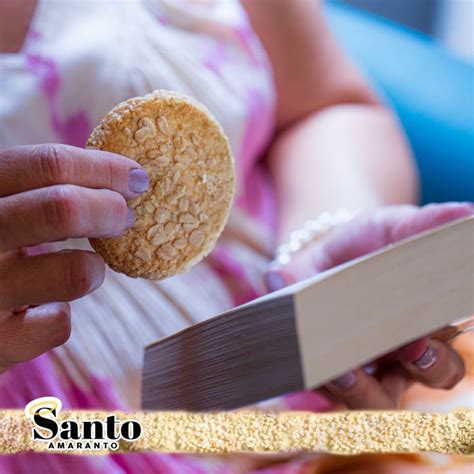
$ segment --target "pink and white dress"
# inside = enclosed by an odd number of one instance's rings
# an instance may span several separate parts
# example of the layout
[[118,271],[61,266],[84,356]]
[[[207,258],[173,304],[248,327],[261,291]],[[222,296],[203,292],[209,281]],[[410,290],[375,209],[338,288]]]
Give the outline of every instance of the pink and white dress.
[[[139,410],[140,377],[144,345],[264,293],[262,275],[270,259],[275,216],[271,183],[260,159],[272,137],[275,97],[270,67],[267,58],[242,9],[236,1],[150,0],[67,1],[39,0],[24,45],[18,54],[0,54],[0,150],[16,145],[55,142],[83,146],[92,130],[107,111],[120,101],[161,88],[183,92],[204,103],[224,127],[237,161],[238,194],[230,224],[212,254],[189,273],[160,282],[131,279],[108,270],[105,283],[98,291],[73,303],[73,329],[71,338],[66,344],[32,361],[15,367],[0,376],[0,407],[21,408],[33,398],[50,395],[59,397],[66,408]],[[94,457],[41,454],[27,454],[0,457],[0,473],[130,473],[230,473],[257,470],[264,472],[316,472],[318,462],[314,456],[294,459],[271,468],[264,466],[271,461],[242,456],[229,458],[155,454],[151,453]],[[324,409],[330,405],[320,395],[304,393],[273,403],[287,408]],[[87,241],[69,241],[67,247],[87,248]]]

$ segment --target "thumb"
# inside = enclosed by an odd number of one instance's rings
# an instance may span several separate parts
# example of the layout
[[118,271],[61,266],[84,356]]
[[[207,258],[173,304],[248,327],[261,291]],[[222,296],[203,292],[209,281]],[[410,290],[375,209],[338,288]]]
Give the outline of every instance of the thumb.
[[306,248],[295,253],[289,263],[284,265],[271,265],[269,269],[264,275],[264,281],[268,290],[272,292],[280,289],[296,282],[315,275],[324,269],[330,267],[325,256],[324,247],[321,241],[315,241]]
[[293,283],[291,275],[286,272],[280,268],[272,268],[266,272],[263,277],[265,285],[269,292],[273,292],[283,288],[287,286],[292,283]]

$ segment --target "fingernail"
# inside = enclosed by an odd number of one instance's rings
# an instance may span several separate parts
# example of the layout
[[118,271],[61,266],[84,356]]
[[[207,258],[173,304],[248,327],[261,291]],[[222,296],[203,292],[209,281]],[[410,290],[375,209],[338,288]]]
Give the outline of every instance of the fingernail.
[[401,361],[406,364],[411,364],[415,361],[421,358],[427,349],[429,347],[427,343],[428,339],[425,337],[414,341],[398,349],[398,355]]
[[372,375],[376,373],[378,368],[376,363],[370,363],[363,366],[363,368],[364,372],[368,375]]
[[271,292],[276,291],[286,286],[286,284],[280,272],[273,270],[267,272],[264,276],[265,283],[267,287]]
[[353,386],[356,380],[356,374],[352,371],[343,375],[332,381],[332,384],[336,386],[338,388],[342,390],[345,390]]
[[135,217],[134,210],[130,208],[127,208],[128,215],[127,216],[127,222],[126,227],[127,229],[132,227],[134,225],[135,221]]
[[143,193],[147,190],[149,183],[149,177],[146,171],[140,168],[136,168],[129,171],[129,176],[128,180],[129,190],[134,193],[139,193],[139,194]]
[[437,359],[437,355],[436,351],[433,347],[429,346],[427,348],[421,357],[415,361],[413,363],[414,366],[420,369],[426,369],[432,366],[436,363]]

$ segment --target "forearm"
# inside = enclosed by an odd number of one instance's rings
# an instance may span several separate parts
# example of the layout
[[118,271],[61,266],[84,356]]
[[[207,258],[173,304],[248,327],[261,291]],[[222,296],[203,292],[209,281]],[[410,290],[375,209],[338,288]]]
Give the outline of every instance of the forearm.
[[268,159],[269,168],[275,184],[279,211],[278,242],[287,241],[290,232],[301,227],[305,220],[315,218],[321,211],[331,211],[343,206],[352,209],[416,201],[417,195],[417,177],[410,150],[396,121],[389,111],[380,106],[347,104],[323,108],[280,133],[269,152]]
[[408,146],[395,120],[388,110],[379,105],[376,97],[357,68],[353,66],[339,46],[324,20],[320,2],[313,0],[288,1],[284,0],[243,0],[251,22],[268,54],[272,65],[277,97],[276,117],[278,128],[278,136],[268,155],[268,163],[276,186],[278,203],[280,211],[279,240],[284,242],[290,232],[325,210],[333,210],[339,207],[364,208],[385,204],[416,201],[416,174]]

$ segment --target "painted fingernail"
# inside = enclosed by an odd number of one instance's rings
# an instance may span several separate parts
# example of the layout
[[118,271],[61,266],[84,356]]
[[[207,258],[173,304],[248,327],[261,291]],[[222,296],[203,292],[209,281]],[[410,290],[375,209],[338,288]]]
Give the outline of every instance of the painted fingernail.
[[126,227],[127,229],[132,227],[134,225],[135,221],[135,215],[133,209],[129,208],[127,208],[127,213],[128,211],[127,218],[127,222]]
[[140,168],[136,168],[129,171],[128,182],[129,190],[134,193],[143,193],[147,190],[149,183],[149,177],[146,171]]
[[363,366],[363,368],[364,372],[368,375],[372,375],[376,373],[378,368],[376,363],[370,363]]
[[398,355],[401,361],[406,364],[411,364],[415,361],[421,358],[426,351],[429,346],[427,345],[428,339],[426,338],[421,338],[410,343],[398,349]]
[[420,369],[427,369],[434,365],[436,363],[437,359],[437,353],[436,351],[433,347],[429,346],[427,348],[421,357],[415,361],[413,363],[414,366]]
[[265,283],[267,287],[271,292],[276,291],[286,286],[286,284],[280,272],[273,270],[267,272],[264,276]]
[[343,375],[332,381],[332,384],[336,386],[338,388],[342,390],[344,390],[348,389],[353,386],[356,380],[356,374],[352,371]]

